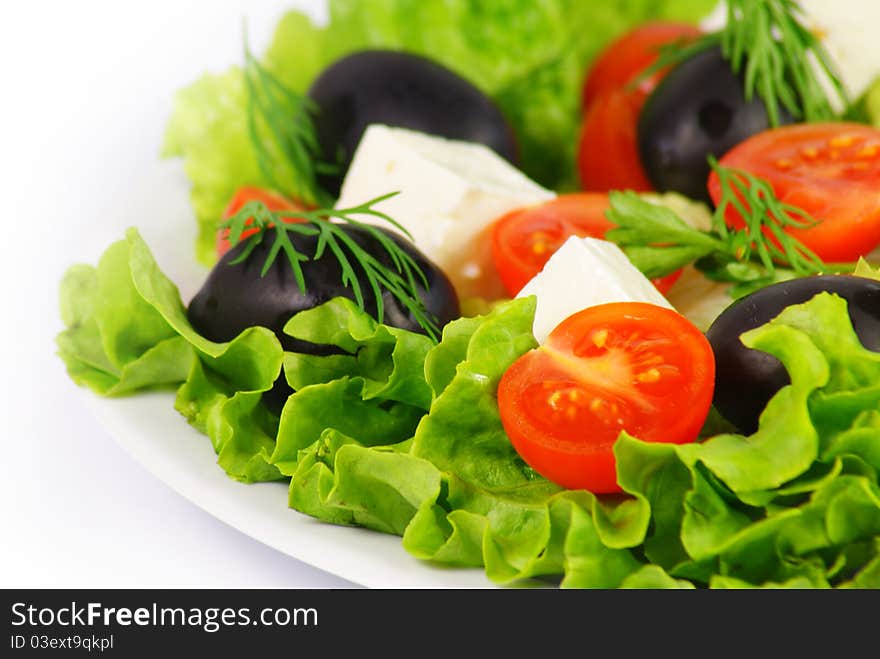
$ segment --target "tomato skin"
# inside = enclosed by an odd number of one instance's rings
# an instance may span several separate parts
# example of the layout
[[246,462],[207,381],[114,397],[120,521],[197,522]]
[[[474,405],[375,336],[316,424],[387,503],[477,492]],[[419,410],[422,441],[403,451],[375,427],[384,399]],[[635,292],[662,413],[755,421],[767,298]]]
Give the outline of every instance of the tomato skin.
[[[494,263],[504,286],[511,296],[515,296],[543,267],[555,251],[571,236],[604,238],[606,232],[616,226],[604,216],[610,205],[608,194],[601,193],[570,193],[560,195],[553,199],[538,205],[514,210],[504,215],[493,224],[491,237]],[[662,294],[666,293],[680,276],[680,270],[652,281]]]
[[[223,220],[231,218],[247,203],[254,201],[262,201],[269,210],[275,212],[285,210],[305,210],[304,206],[284,196],[269,190],[252,186],[243,186],[236,191],[223,213]],[[229,229],[220,229],[217,234],[216,249],[218,257],[223,256],[231,247],[228,239]],[[256,228],[243,231],[241,237],[242,239],[256,232]],[[297,218],[285,218],[285,222],[296,222]],[[247,224],[252,222],[248,219]]]
[[[582,95],[583,107],[587,108],[598,98],[611,91],[623,89],[657,59],[659,47],[675,42],[680,39],[695,39],[702,33],[696,25],[678,22],[655,21],[643,24],[624,34],[606,47],[594,62],[585,81]],[[642,103],[667,71],[661,70],[642,80],[634,91],[641,96]]]
[[609,206],[608,195],[593,193],[573,193],[559,196],[539,205],[511,211],[495,222],[492,229],[493,258],[500,277],[509,294],[514,297],[530,279],[541,270],[546,262],[570,235],[601,237],[614,226],[604,215]]
[[696,440],[712,403],[715,373],[713,352],[704,334],[677,312],[647,303],[610,303],[587,308],[567,318],[552,332],[546,344],[521,356],[503,375],[498,386],[498,403],[504,431],[523,460],[544,477],[568,489],[585,489],[598,494],[622,491],[617,481],[613,446],[622,430],[647,442],[686,443]]
[[[799,124],[763,131],[740,143],[723,156],[719,162],[722,166],[743,170],[768,181],[781,201],[803,209],[821,223],[809,228],[785,228],[789,233],[827,262],[849,262],[869,253],[880,243],[880,179],[880,130],[861,124],[841,122]],[[720,181],[714,171],[708,179],[708,191],[716,205],[721,199]],[[743,220],[734,207],[728,206],[725,219],[732,227],[743,227]]]
[[578,173],[583,190],[598,192],[629,189],[639,192],[645,192],[653,190],[641,163],[637,140],[637,127],[640,105],[633,102],[633,95],[619,90],[615,90],[598,97],[586,111],[580,129],[577,155]]
[[637,127],[639,115],[646,99],[666,73],[666,69],[659,70],[632,86],[639,75],[657,59],[659,47],[683,39],[693,39],[701,34],[697,27],[686,23],[664,22],[653,22],[642,25],[627,33],[611,44],[597,59],[586,78],[583,90],[584,116],[579,136],[577,159],[579,177],[584,190],[602,192],[617,189],[631,189],[637,191],[651,191],[653,188],[641,164],[637,143]]
[[655,278],[651,280],[654,285],[661,294],[665,296],[676,282],[678,281],[684,271],[680,269],[662,277]]

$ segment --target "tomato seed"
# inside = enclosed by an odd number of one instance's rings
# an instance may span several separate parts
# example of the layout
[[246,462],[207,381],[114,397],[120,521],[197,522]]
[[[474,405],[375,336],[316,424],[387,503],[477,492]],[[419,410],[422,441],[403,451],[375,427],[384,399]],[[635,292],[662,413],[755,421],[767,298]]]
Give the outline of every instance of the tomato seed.
[[840,135],[832,138],[828,141],[828,145],[833,149],[838,148],[846,148],[852,146],[854,143],[863,139],[861,136],[847,135]]
[[637,375],[637,380],[642,383],[655,383],[660,380],[661,376],[660,371],[656,368],[651,368],[650,370],[644,371]]
[[861,159],[865,159],[874,158],[880,153],[880,147],[876,144],[872,144],[864,147],[859,151],[857,152],[856,157]]

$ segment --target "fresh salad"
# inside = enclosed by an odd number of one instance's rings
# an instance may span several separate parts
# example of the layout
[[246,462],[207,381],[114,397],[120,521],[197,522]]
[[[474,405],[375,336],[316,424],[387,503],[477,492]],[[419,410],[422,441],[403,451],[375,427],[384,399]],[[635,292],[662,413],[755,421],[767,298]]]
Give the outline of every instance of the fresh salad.
[[479,567],[498,585],[540,579],[571,588],[880,588],[880,276],[871,253],[880,246],[880,61],[849,67],[832,46],[846,39],[794,0],[701,0],[586,3],[575,0],[329,2],[329,22],[320,26],[296,10],[282,17],[267,52],[254,55],[245,38],[241,65],[203,77],[179,92],[167,131],[164,156],[183,159],[199,230],[193,256],[210,269],[194,298],[184,301],[134,227],[94,265],[74,265],[60,284],[63,330],[56,342],[71,379],[106,397],[164,388],[175,392],[175,409],[213,444],[220,468],[240,482],[287,481],[289,508],[332,524],[357,525],[400,536],[406,552],[436,565]]

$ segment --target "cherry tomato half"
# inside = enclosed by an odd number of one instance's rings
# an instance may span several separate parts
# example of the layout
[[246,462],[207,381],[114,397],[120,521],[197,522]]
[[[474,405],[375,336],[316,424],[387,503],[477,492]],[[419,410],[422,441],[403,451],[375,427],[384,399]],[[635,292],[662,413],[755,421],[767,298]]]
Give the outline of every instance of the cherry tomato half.
[[659,70],[635,84],[640,74],[656,60],[661,46],[683,39],[694,39],[701,33],[697,27],[686,23],[651,22],[634,29],[611,44],[597,59],[586,78],[583,90],[584,116],[578,143],[578,172],[584,190],[601,192],[616,189],[631,189],[637,191],[649,191],[653,189],[641,164],[637,143],[637,127],[639,115],[646,99],[666,73],[668,69]]
[[[555,251],[571,236],[602,238],[614,225],[604,216],[609,207],[608,195],[603,193],[571,193],[560,195],[551,200],[538,205],[512,211],[496,221],[492,228],[492,246],[494,263],[504,285],[510,295],[515,296],[529,280],[538,274]],[[682,273],[676,272],[652,281],[663,295],[668,291]]]
[[593,306],[568,317],[551,333],[546,344],[523,355],[503,374],[498,387],[498,403],[503,426],[512,444],[524,461],[546,478],[566,488],[603,493],[619,492],[613,446],[622,431],[647,442],[685,443],[696,440],[710,409],[714,386],[714,357],[708,340],[691,322],[673,310],[645,303],[625,302]]
[[[253,201],[262,201],[270,211],[295,210],[305,210],[304,206],[284,196],[269,190],[250,186],[245,186],[238,189],[224,211],[223,220],[233,217],[246,203]],[[228,239],[229,229],[222,229],[218,231],[216,246],[217,256],[221,256],[230,249],[230,244]],[[242,238],[255,233],[256,228],[242,232]],[[285,218],[285,222],[295,222],[297,218]],[[249,219],[247,224],[251,223]]]
[[[780,200],[804,210],[821,223],[808,228],[787,228],[788,232],[827,262],[849,262],[867,254],[880,243],[880,130],[856,123],[829,122],[791,125],[761,132],[742,142],[724,155],[719,162],[722,166],[744,170],[769,182]],[[720,182],[714,172],[709,177],[708,190],[716,205],[721,197]],[[726,217],[730,225],[741,227],[744,221],[734,207],[728,206]]]

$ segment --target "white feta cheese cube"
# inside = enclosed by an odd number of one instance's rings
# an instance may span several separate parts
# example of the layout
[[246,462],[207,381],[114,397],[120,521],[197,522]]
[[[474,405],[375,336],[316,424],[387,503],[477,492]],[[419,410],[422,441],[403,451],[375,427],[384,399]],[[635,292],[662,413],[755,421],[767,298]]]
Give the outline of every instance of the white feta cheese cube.
[[[461,298],[476,297],[495,299],[506,294],[493,265],[488,229],[495,219],[516,208],[533,205],[555,197],[555,193],[539,186],[491,150],[480,144],[445,139],[410,130],[372,124],[367,129],[356,151],[342,186],[336,208],[350,208],[389,192],[400,193],[374,206],[401,224],[412,234],[416,246],[447,273]],[[376,222],[375,218],[363,215],[362,221]]]
[[517,297],[533,295],[537,298],[533,332],[538,342],[543,344],[555,327],[568,317],[586,308],[604,303],[637,301],[650,303],[672,309],[673,307],[648,279],[632,264],[621,249],[612,242],[588,237],[582,238],[571,236],[549,259],[542,270],[525,285]]

